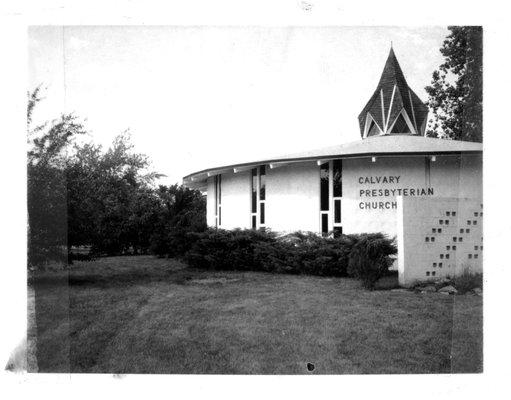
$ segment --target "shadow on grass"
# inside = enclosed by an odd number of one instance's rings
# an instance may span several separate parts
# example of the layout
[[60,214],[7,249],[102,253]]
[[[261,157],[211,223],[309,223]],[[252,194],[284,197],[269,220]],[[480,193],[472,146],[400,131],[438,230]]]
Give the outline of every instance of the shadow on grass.
[[374,290],[389,290],[399,288],[398,275],[397,271],[390,271],[388,275],[381,278],[376,282]]

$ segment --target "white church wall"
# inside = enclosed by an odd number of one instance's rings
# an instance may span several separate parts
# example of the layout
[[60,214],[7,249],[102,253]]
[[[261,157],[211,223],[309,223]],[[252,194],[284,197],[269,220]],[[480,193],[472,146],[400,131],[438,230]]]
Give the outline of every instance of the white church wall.
[[[343,233],[384,232],[392,236],[397,233],[396,216],[397,205],[396,196],[398,189],[412,188],[416,191],[427,187],[425,175],[425,157],[403,157],[399,158],[377,158],[375,163],[369,158],[351,159],[343,160],[343,182],[342,217]],[[371,208],[374,204],[378,208]]]
[[476,199],[456,198],[425,198],[399,197],[397,214],[398,218],[398,261],[399,281],[402,286],[409,286],[418,281],[434,280],[444,277],[453,277],[467,269],[472,272],[482,272],[483,258],[483,213],[481,201]]
[[250,228],[251,174],[250,170],[245,172],[222,174],[221,186],[221,207],[222,209],[221,228],[225,229],[244,228]]
[[280,167],[273,169],[267,168],[266,199],[266,226],[277,232],[286,231],[296,231],[298,230],[319,232],[319,168],[315,162],[309,162],[307,163],[298,163]]
[[482,157],[478,155],[464,155],[462,156],[437,156],[435,162],[431,162],[431,186],[438,188],[438,196],[443,197],[482,198]]
[[[482,198],[482,157],[478,155],[465,155],[461,156],[436,156],[435,161],[427,161],[426,156],[388,157],[381,157],[372,162],[371,158],[347,159],[343,160],[343,175],[342,179],[343,191],[341,216],[343,233],[384,232],[391,236],[397,235],[397,196],[412,197]],[[266,227],[279,232],[300,230],[320,232],[319,191],[319,167],[315,161],[300,163],[291,164],[273,169],[267,167],[266,200]],[[238,228],[250,228],[251,171],[222,174],[222,228],[229,229]],[[208,178],[207,221],[209,226],[215,226],[214,209],[214,178]]]
[[425,156],[407,157],[377,158],[375,163],[369,158],[343,160],[343,184],[342,217],[343,232],[348,233],[356,233],[381,231],[393,236],[397,234],[397,196],[401,194],[405,197],[456,197],[482,199],[482,171],[481,156],[475,155],[464,155],[463,157],[453,156],[436,156],[436,161],[429,161],[429,174]]

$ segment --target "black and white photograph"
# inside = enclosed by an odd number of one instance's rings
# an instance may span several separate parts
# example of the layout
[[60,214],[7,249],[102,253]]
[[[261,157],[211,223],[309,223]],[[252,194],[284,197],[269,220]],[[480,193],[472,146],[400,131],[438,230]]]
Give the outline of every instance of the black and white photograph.
[[[27,23],[24,29],[26,68],[21,70],[26,132],[22,165],[26,222],[17,221],[26,236],[25,253],[17,256],[16,266],[24,276],[26,295],[26,336],[10,353],[3,373],[48,379],[54,376],[92,378],[99,375],[129,379],[131,375],[183,376],[336,376],[336,387],[348,376],[473,376],[476,380],[488,373],[485,299],[487,295],[487,248],[498,234],[489,233],[484,221],[491,208],[485,186],[496,177],[486,172],[487,136],[508,134],[486,129],[486,44],[493,48],[491,26],[451,18],[454,23],[357,24],[149,24]],[[295,1],[297,11],[309,16],[319,4]]]

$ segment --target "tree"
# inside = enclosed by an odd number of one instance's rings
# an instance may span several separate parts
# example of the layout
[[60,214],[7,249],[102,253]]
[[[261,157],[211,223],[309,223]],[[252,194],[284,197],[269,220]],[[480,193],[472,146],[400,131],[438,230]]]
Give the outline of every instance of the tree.
[[29,149],[27,155],[28,181],[28,212],[29,216],[28,239],[29,266],[42,269],[47,262],[57,260],[64,265],[68,260],[68,251],[75,246],[90,246],[96,254],[113,255],[127,253],[147,253],[150,247],[157,248],[155,240],[166,248],[163,254],[179,254],[186,245],[186,232],[206,229],[205,201],[201,193],[179,185],[154,187],[154,181],[162,175],[148,171],[149,160],[145,155],[135,152],[127,131],[116,137],[111,145],[106,151],[100,146],[93,143],[77,144],[73,139],[86,131],[79,118],[71,114],[63,114],[60,118],[32,127],[32,115],[37,104],[41,100],[38,88],[28,96],[27,112]]
[[182,256],[189,248],[191,243],[188,236],[189,232],[202,232],[207,228],[206,219],[206,202],[205,198],[199,191],[190,189],[180,185],[176,185],[166,186],[160,185],[156,192],[159,204],[157,222],[153,228],[153,232],[151,236],[151,252],[159,256]]
[[482,39],[483,31],[481,26],[449,26],[450,33],[444,41],[440,52],[445,57],[445,61],[439,68],[433,72],[431,85],[425,88],[429,96],[428,104],[433,114],[433,118],[428,125],[427,136],[449,138],[449,139],[482,142],[482,122],[483,80]]
[[84,133],[85,129],[77,117],[71,114],[63,114],[60,118],[34,127],[32,123],[32,116],[35,105],[41,100],[39,87],[28,95],[27,116],[27,131],[29,146],[27,157],[27,197],[28,219],[28,263],[31,268],[40,268],[50,261],[59,261],[65,264],[67,256],[66,248],[67,244],[67,216],[65,168],[67,154],[67,150],[75,137]]
[[147,157],[133,151],[129,133],[125,132],[115,138],[113,144],[107,151],[103,151],[102,147],[91,143],[75,147],[74,153],[68,160],[66,170],[68,190],[68,240],[70,246],[91,245],[96,253],[119,254],[129,251],[145,252],[149,246],[150,228],[155,222],[158,203],[151,184],[158,175],[153,173],[143,174],[149,163]]

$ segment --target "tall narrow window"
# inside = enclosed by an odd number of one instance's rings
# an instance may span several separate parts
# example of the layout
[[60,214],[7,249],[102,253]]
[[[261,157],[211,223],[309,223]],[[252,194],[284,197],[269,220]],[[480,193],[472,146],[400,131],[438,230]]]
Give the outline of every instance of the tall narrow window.
[[342,197],[342,160],[334,160],[333,163],[333,197]]
[[334,202],[334,223],[338,224],[341,223],[341,200],[339,199],[335,199]]
[[259,190],[260,212],[260,225],[263,226],[265,225],[265,207],[266,195],[265,197],[266,189],[266,166],[264,165],[259,167]]
[[214,196],[215,201],[214,202],[215,222],[215,227],[218,228],[218,176],[215,175],[214,178],[214,189],[215,187],[214,195],[215,197]]
[[221,175],[216,175],[214,179],[215,191],[215,226],[218,228],[221,224]]
[[329,231],[328,226],[328,215],[327,213],[323,213],[322,215],[321,213],[321,232],[323,236],[327,236]]
[[266,166],[264,165],[257,168],[253,168],[251,172],[251,220],[251,225],[253,229],[265,226],[265,213],[266,191]]
[[334,236],[339,236],[342,231],[342,196],[343,192],[342,179],[342,159],[327,162],[320,165],[320,230],[323,235],[331,234],[333,232]]
[[252,191],[251,196],[252,194],[251,201],[251,210],[252,214],[257,212],[257,169],[255,168],[253,169],[252,170]]
[[266,166],[261,166],[259,167],[260,175],[260,201],[264,201],[265,200],[265,196],[266,176]]
[[321,211],[329,211],[329,164],[328,162],[321,165],[320,170],[320,197]]

